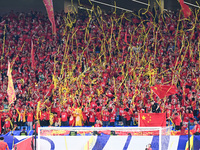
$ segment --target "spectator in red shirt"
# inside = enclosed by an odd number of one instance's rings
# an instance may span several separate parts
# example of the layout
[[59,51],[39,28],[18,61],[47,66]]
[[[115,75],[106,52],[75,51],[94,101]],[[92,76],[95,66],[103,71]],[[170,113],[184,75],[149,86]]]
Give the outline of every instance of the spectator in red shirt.
[[45,109],[41,111],[40,114],[40,125],[43,126],[41,127],[46,126],[46,122],[47,114]]
[[175,113],[173,119],[172,117],[173,122],[175,125],[175,130],[180,130],[182,125],[182,121],[179,114],[176,112]]
[[200,124],[196,121],[194,121],[195,126],[194,127],[193,131],[194,135],[200,135]]
[[191,125],[194,125],[194,121],[196,120],[194,117],[193,112],[194,111],[190,110],[189,117]]
[[126,126],[130,126],[131,120],[131,110],[127,108],[126,110],[125,108],[125,116],[126,122]]
[[124,106],[121,104],[119,108],[119,121],[122,123],[124,119],[124,115],[123,117],[124,111]]
[[95,114],[93,107],[90,111],[89,116],[89,126],[94,126],[95,122],[95,116],[96,112]]
[[100,120],[96,120],[96,122],[94,126],[95,127],[102,127],[102,122]]
[[18,114],[16,110],[17,109],[13,109],[12,113],[11,111],[12,118],[10,119],[12,119],[12,123],[13,125],[17,125],[17,120]]
[[110,114],[110,125],[108,126],[114,127],[115,125],[115,121],[116,113],[115,106],[113,104],[112,107]]
[[183,123],[186,124],[189,122],[189,118],[190,112],[189,114],[189,109],[186,109],[185,113],[183,113]]
[[29,112],[26,114],[27,118],[27,122],[28,130],[32,130],[33,124],[33,114],[34,116],[33,111],[31,108],[27,111]]
[[6,117],[5,122],[3,126],[4,132],[4,134],[10,131],[11,129],[11,121],[9,116],[7,114]]
[[63,108],[63,111],[61,113],[61,126],[69,126],[68,117],[68,115],[65,108]]
[[5,142],[4,141],[4,137],[0,137],[0,150],[9,150],[8,144]]
[[110,117],[109,119],[110,113],[109,114],[108,109],[104,107],[103,110],[102,115],[103,127],[104,127],[108,126],[109,122]]

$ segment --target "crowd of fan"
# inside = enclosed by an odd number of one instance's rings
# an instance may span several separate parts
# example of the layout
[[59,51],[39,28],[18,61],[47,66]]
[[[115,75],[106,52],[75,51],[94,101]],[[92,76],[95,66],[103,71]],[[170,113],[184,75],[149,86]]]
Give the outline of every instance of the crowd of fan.
[[[0,45],[1,49],[0,54],[1,58],[0,63],[1,74],[0,75],[0,99],[1,119],[2,133],[28,125],[31,130],[35,120],[39,120],[41,126],[74,126],[78,125],[87,126],[138,126],[138,113],[145,112],[162,112],[166,114],[168,122],[174,122],[177,126],[186,124],[190,120],[191,123],[200,119],[199,107],[200,95],[199,84],[200,64],[199,52],[200,46],[199,42],[200,38],[200,14],[196,16],[192,15],[189,19],[184,19],[183,15],[178,12],[165,12],[163,16],[158,12],[155,13],[147,12],[141,15],[136,15],[127,13],[123,15],[118,15],[110,13],[95,13],[82,11],[77,14],[73,13],[55,13],[55,19],[57,30],[57,34],[53,36],[50,22],[47,16],[39,12],[21,13],[17,13],[11,12],[0,17]],[[157,84],[168,85],[174,85],[178,88],[178,93],[161,99],[154,93],[150,89],[150,87]],[[11,62],[13,79],[16,96],[16,100],[9,106],[7,91],[8,78],[7,77],[8,61]],[[31,50],[31,41],[33,41],[34,57],[34,66],[32,65]],[[159,104],[159,109],[152,110],[152,105]],[[77,124],[78,120],[82,122]]]

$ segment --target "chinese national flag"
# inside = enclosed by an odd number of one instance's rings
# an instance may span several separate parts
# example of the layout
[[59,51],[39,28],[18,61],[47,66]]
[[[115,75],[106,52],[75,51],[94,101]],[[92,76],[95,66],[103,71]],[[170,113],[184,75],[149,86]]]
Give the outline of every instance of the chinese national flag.
[[191,11],[188,5],[185,4],[183,0],[179,0],[179,2],[180,4],[185,17],[186,18],[190,16],[191,15]]
[[165,127],[166,125],[166,113],[140,113],[139,116],[139,127]]
[[159,98],[162,99],[166,96],[169,96],[177,93],[177,89],[176,86],[172,85],[160,85],[156,84],[155,86],[150,87]]
[[48,15],[48,17],[50,21],[52,26],[52,30],[53,34],[56,34],[56,28],[54,15],[53,4],[52,0],[43,0],[43,2],[46,8]]

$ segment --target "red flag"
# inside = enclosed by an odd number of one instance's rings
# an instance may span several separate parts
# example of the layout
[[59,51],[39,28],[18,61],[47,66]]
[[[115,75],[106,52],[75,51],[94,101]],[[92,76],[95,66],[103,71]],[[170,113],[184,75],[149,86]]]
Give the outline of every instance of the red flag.
[[48,15],[48,17],[52,25],[52,30],[53,34],[56,34],[56,28],[54,15],[53,4],[52,0],[43,0],[43,2],[46,8]]
[[168,87],[166,86],[167,89],[166,96],[169,96],[177,93],[177,87],[173,85],[169,86]]
[[188,5],[184,3],[184,1],[183,0],[179,0],[179,2],[180,4],[185,17],[186,18],[190,16],[192,14],[190,9]]
[[34,47],[33,45],[33,41],[31,39],[31,66],[34,70],[36,66],[35,66],[34,53],[35,53],[34,50],[33,46]]
[[140,113],[139,116],[139,126],[142,127],[165,127],[166,125],[166,113]]
[[126,29],[125,36],[124,42],[127,43],[128,43],[127,40],[127,31]]
[[11,70],[10,63],[8,60],[8,69],[7,73],[8,79],[8,85],[7,89],[8,101],[10,105],[13,101],[14,103],[14,101],[16,98],[14,87],[12,77],[11,71],[12,72]]
[[14,149],[17,150],[32,150],[32,145],[31,147],[32,143],[32,137],[31,137],[29,138],[28,138],[16,144],[15,145]]
[[160,99],[164,98],[165,96],[169,96],[177,93],[177,89],[176,86],[170,85],[156,85],[151,87],[150,87],[154,92]]

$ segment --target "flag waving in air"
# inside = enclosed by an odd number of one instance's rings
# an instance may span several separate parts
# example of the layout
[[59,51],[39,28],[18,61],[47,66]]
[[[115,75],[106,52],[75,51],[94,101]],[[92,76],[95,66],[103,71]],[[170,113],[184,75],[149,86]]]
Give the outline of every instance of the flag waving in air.
[[16,98],[15,92],[13,84],[12,76],[11,72],[12,72],[10,67],[10,63],[8,60],[8,69],[7,73],[8,79],[8,85],[7,89],[8,99],[9,105],[10,103],[11,105],[12,101],[13,103]]
[[177,93],[177,89],[176,86],[172,85],[160,85],[156,84],[155,86],[150,87],[157,96],[161,99],[162,99],[166,96],[169,96]]
[[184,0],[179,0],[179,2],[181,6],[182,10],[184,14],[185,19],[186,18],[190,16],[191,15],[191,11],[189,7],[189,6],[184,3]]
[[126,29],[125,36],[124,42],[127,44],[128,43],[127,40],[127,31]]
[[32,69],[35,69],[35,65],[34,54],[35,53],[34,50],[33,41],[31,39],[31,65]]
[[48,15],[48,17],[50,21],[52,26],[52,30],[53,34],[56,34],[56,28],[54,15],[53,4],[52,0],[43,0],[43,2],[46,8]]

